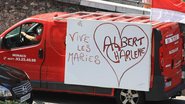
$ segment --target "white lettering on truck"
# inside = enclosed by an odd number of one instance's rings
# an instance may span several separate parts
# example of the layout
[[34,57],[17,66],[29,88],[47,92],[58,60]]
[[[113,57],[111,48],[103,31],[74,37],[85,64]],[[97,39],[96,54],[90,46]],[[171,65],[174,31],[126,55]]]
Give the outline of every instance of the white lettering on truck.
[[3,57],[4,60],[9,61],[15,61],[28,62],[34,62],[34,64],[37,60],[34,58],[30,58],[26,56],[28,55],[22,54],[12,54],[11,57]]
[[178,34],[176,35],[175,35],[165,39],[165,44],[169,44],[174,42],[178,40],[179,40],[179,34]]

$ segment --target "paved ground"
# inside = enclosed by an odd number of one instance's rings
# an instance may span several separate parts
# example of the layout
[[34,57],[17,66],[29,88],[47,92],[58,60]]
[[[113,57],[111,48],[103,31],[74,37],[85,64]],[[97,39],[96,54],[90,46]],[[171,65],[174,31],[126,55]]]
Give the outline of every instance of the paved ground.
[[[54,93],[42,92],[38,91],[40,92],[34,92],[34,104],[116,104],[115,100],[111,98],[99,97],[83,95],[79,95],[63,93]],[[167,101],[155,102],[146,102],[146,104],[185,104],[185,97],[181,96],[182,97],[179,97],[175,99]]]

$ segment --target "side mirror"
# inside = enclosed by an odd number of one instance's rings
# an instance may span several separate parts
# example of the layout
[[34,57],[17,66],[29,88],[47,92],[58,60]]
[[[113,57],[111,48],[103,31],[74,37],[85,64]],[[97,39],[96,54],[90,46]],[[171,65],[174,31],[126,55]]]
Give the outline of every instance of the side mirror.
[[10,46],[5,44],[6,43],[4,38],[2,37],[0,37],[0,49],[7,49],[8,50],[12,48],[8,47]]
[[0,37],[0,49],[3,49],[3,44],[2,46],[3,40],[3,39],[4,38]]

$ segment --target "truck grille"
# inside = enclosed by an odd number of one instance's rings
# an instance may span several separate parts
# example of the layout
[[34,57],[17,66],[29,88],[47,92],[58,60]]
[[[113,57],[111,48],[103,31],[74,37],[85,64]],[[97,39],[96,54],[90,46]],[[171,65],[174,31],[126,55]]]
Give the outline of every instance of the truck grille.
[[15,94],[15,95],[19,96],[24,95],[32,90],[31,83],[28,81],[24,82],[24,83],[20,85],[15,87],[12,89]]

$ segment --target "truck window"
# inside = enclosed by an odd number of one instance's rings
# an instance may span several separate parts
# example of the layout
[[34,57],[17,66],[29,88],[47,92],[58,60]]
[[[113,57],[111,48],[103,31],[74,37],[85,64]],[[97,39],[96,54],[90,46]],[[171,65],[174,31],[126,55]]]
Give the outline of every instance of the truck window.
[[23,24],[9,32],[5,37],[4,40],[4,47],[8,49],[21,47],[26,46],[34,45],[39,43],[41,40],[43,28],[43,25],[41,23],[37,23],[33,22],[34,23],[27,23]]

